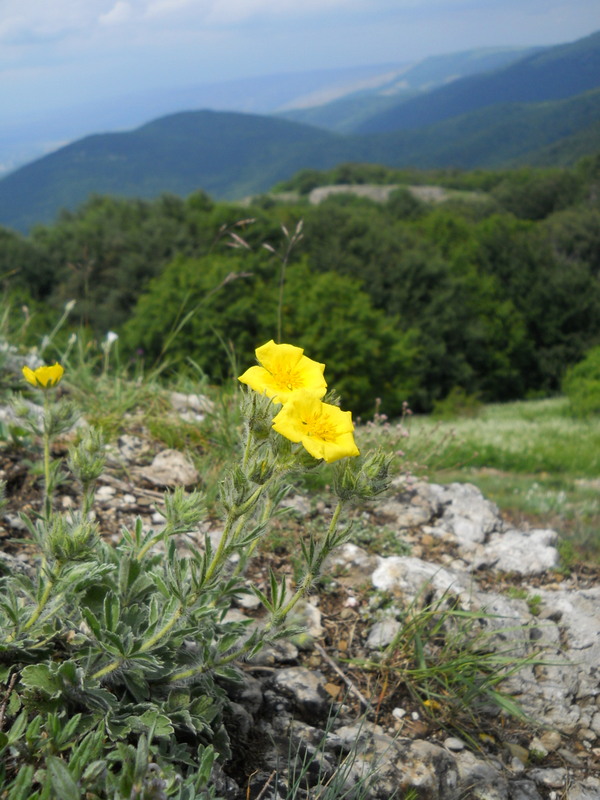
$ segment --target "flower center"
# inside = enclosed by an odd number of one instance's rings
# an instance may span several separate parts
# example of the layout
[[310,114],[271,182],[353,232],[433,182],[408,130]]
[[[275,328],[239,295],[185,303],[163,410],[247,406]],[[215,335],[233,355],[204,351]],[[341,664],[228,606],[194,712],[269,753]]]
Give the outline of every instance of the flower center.
[[308,435],[322,440],[328,442],[333,442],[337,440],[337,432],[335,427],[328,418],[321,415],[315,414],[305,420],[301,420],[306,427]]
[[279,367],[272,371],[272,375],[278,387],[291,391],[304,387],[304,382],[301,375],[290,367]]

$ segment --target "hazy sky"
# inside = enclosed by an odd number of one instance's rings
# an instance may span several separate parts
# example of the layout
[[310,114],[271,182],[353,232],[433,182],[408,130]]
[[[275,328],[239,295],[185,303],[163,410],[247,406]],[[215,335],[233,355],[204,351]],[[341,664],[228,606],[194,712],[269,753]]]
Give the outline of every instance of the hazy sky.
[[0,0],[0,107],[5,120],[35,110],[65,107],[86,100],[101,99],[138,90],[210,83],[242,77],[334,67],[405,62],[436,54],[448,53],[481,46],[554,44],[571,41],[600,29],[600,0]]

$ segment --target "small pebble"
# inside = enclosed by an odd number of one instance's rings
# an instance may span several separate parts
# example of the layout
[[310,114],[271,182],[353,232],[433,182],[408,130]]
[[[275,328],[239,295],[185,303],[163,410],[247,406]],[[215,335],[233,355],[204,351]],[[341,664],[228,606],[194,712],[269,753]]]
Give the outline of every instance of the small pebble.
[[560,748],[557,752],[565,761],[573,766],[578,767],[582,767],[582,761],[578,758],[576,754],[569,750],[565,748]]
[[514,756],[511,760],[510,764],[510,768],[512,772],[517,773],[521,773],[525,770],[525,766],[522,761],[518,757]]
[[597,738],[595,732],[588,728],[582,728],[577,731],[577,739],[584,742],[589,742],[593,741]]
[[103,501],[112,499],[116,493],[116,491],[114,487],[106,485],[101,485],[96,491],[96,500]]
[[528,772],[528,777],[533,780],[539,785],[545,786],[549,789],[562,788],[565,786],[567,778],[567,770],[563,768],[549,768],[547,769],[533,769]]
[[525,748],[515,743],[511,742],[505,742],[504,745],[505,749],[510,753],[512,757],[520,760],[522,764],[526,764],[528,760],[529,756],[529,751]]
[[539,736],[539,740],[544,748],[549,752],[553,752],[560,746],[562,739],[561,734],[556,731],[548,730],[550,731],[546,731]]
[[460,751],[464,749],[466,745],[464,741],[457,737],[449,737],[444,741],[444,745],[448,750],[455,751]]
[[529,744],[528,748],[531,755],[534,759],[538,759],[540,760],[546,757],[550,751],[548,749],[541,740],[540,738],[534,737]]

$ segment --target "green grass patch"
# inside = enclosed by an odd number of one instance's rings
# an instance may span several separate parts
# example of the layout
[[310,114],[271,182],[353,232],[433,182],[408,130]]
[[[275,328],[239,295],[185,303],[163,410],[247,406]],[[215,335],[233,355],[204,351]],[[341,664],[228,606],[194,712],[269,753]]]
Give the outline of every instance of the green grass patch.
[[361,447],[371,446],[377,442],[388,452],[394,454],[394,470],[425,477],[435,483],[472,482],[518,526],[532,525],[555,529],[562,537],[560,547],[565,567],[581,561],[600,563],[600,417],[578,418],[571,417],[568,399],[559,397],[482,406],[476,416],[456,416],[452,419],[406,415],[400,422],[391,423],[382,417],[360,427],[357,438]]
[[[568,401],[563,397],[483,406],[478,417],[436,421],[429,418],[408,419],[409,436],[404,445],[407,460],[417,464],[417,471],[426,472],[430,480],[441,483],[456,481],[473,483],[518,525],[528,523],[555,529],[570,545],[563,547],[568,560],[591,560],[600,564],[600,418],[576,419],[569,415]],[[438,448],[429,447],[434,457],[423,459],[422,441],[439,442]]]

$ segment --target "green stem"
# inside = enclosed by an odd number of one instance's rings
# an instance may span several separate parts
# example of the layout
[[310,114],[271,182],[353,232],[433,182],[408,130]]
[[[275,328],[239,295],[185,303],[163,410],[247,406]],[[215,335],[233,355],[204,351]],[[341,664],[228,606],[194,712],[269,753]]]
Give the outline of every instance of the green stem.
[[[229,512],[223,533],[216,551],[206,571],[204,582],[207,583],[213,576],[216,570],[220,565],[229,542],[231,529],[235,519],[239,519],[245,515],[252,507],[256,502],[265,488],[269,484],[258,486],[254,492],[246,501],[233,511]],[[240,520],[240,526],[244,521]]]
[[[246,469],[248,458],[249,458],[252,439],[252,434],[248,426],[244,453],[242,463],[242,469]],[[252,402],[255,402],[254,398]]]
[[183,671],[176,673],[168,678],[168,682],[175,682],[181,680],[186,680],[191,678],[198,674],[208,671],[210,669],[216,669],[238,659],[250,650],[255,645],[255,641],[250,644],[246,644],[221,659],[217,662],[209,665],[205,664],[193,667]]
[[291,599],[285,606],[274,613],[271,622],[266,626],[266,630],[278,627],[306,593],[319,573],[320,566],[327,553],[325,546],[336,528],[343,505],[343,501],[338,501],[331,520],[325,537],[324,544],[319,553],[319,555],[310,566],[311,568],[304,577],[300,585]]
[[169,621],[158,631],[140,647],[139,652],[145,652],[152,647],[171,630],[181,616],[183,611],[183,605],[180,603],[178,607]]
[[50,437],[48,429],[48,423],[49,405],[48,392],[44,390],[44,419],[43,436],[44,458],[44,495],[43,499],[45,520],[49,519],[51,510],[50,459]]
[[207,665],[203,665],[199,667],[194,667],[184,671],[171,675],[168,679],[168,683],[175,682],[181,680],[187,680],[207,670],[208,669]]
[[[258,544],[259,539],[257,537],[248,547],[246,551],[241,556],[235,568],[232,573],[232,578],[236,578],[241,574],[249,560],[250,560]],[[260,519],[260,524],[264,523],[269,517],[273,506],[273,502],[272,498],[268,497],[265,503]]]
[[42,595],[34,611],[29,619],[24,626],[23,629],[25,631],[32,627],[40,616],[50,596],[54,584],[53,580],[49,579]]
[[155,544],[162,539],[165,539],[173,533],[172,526],[166,524],[165,528],[156,535],[148,540],[145,545],[141,548],[136,557],[137,561],[141,561],[142,559],[151,548]]
[[96,672],[92,675],[92,679],[99,679],[112,672],[119,668],[123,663],[123,659],[117,659]]

